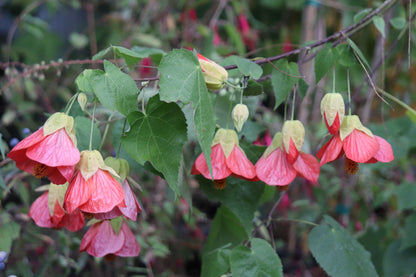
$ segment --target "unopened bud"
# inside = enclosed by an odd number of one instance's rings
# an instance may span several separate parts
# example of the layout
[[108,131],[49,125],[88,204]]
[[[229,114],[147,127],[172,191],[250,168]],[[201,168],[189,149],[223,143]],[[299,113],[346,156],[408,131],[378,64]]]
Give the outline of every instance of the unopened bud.
[[249,115],[249,111],[246,105],[242,104],[238,104],[233,108],[232,113],[232,117],[235,127],[236,128],[238,132],[240,132],[244,124],[247,120]]
[[224,80],[225,82],[228,78],[228,73],[225,69],[225,68],[197,53],[199,62],[200,63],[204,78],[208,89],[215,90],[221,89],[223,86]]
[[321,99],[321,114],[326,125],[328,130],[331,134],[335,134],[339,129],[344,117],[345,113],[345,107],[342,95],[339,93],[328,93]]
[[78,102],[83,112],[84,110],[85,112],[85,108],[88,100],[86,94],[84,93],[79,93],[77,99]]

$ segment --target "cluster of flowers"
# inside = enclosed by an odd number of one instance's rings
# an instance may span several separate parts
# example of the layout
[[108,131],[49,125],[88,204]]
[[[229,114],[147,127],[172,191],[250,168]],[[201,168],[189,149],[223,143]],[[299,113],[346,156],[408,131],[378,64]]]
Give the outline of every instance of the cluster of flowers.
[[31,206],[29,215],[38,226],[59,229],[64,227],[70,231],[79,231],[84,225],[86,219],[91,219],[92,225],[81,240],[80,251],[86,251],[91,255],[98,257],[129,256],[137,256],[140,250],[140,246],[132,232],[123,218],[135,221],[141,208],[126,178],[129,173],[129,167],[127,161],[110,157],[104,161],[101,154],[97,151],[78,151],[73,118],[63,113],[54,113],[41,128],[20,142],[8,153],[8,157],[14,160],[18,168],[32,174],[38,178],[47,177],[51,182],[47,191],[42,194]]
[[[358,163],[390,162],[394,157],[391,145],[383,138],[373,135],[371,131],[362,125],[358,116],[354,115],[345,115],[345,104],[340,93],[327,93],[321,101],[321,112],[329,133],[334,136],[318,151],[317,156],[320,161],[312,155],[301,151],[304,142],[305,130],[301,122],[297,120],[287,120],[283,125],[282,131],[275,134],[270,144],[255,165],[251,163],[239,145],[238,134],[233,130],[220,128],[216,133],[212,143],[211,154],[211,161],[212,167],[210,172],[203,153],[198,156],[193,165],[191,174],[202,174],[205,178],[213,180],[217,189],[224,189],[226,182],[226,178],[231,175],[240,178],[252,181],[260,180],[271,186],[278,186],[285,190],[296,176],[302,177],[315,184],[319,178],[320,166],[345,156],[346,171],[350,174],[355,174],[358,169]],[[208,89],[220,89],[228,76],[224,68],[198,54],[199,59]],[[248,108],[242,104],[237,104],[234,109],[232,115],[236,129],[241,132],[242,126],[248,117]]]

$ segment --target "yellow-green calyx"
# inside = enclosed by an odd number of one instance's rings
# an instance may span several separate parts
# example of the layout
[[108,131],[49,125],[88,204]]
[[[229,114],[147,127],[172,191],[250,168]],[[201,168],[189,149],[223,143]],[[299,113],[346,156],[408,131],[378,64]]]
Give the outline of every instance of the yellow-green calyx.
[[200,59],[199,60],[205,81],[206,84],[208,89],[215,90],[221,89],[223,86],[224,80],[225,82],[228,78],[228,72],[221,66],[212,61],[208,60]]
[[249,111],[246,105],[242,104],[236,104],[232,111],[232,117],[234,124],[235,127],[238,132],[240,132],[244,124],[247,120],[249,115]]
[[99,169],[105,170],[112,174],[114,176],[120,178],[113,168],[110,167],[105,164],[103,159],[100,153],[96,150],[91,151],[87,150],[83,150],[80,154],[81,155],[79,163],[77,165],[77,169],[80,170],[83,177],[86,181],[95,174],[98,170]]
[[104,162],[105,162],[106,165],[114,169],[115,172],[119,175],[122,182],[124,182],[124,181],[129,174],[129,170],[130,170],[128,162],[124,159],[117,158],[111,157],[107,157]]
[[62,208],[63,206],[64,199],[68,186],[68,182],[66,182],[66,183],[62,185],[57,185],[52,183],[51,182],[49,186],[48,199],[48,204],[50,215],[53,216],[56,202],[57,201]]
[[289,151],[290,144],[290,140],[292,140],[297,150],[300,151],[302,147],[304,142],[305,130],[303,124],[298,120],[288,120],[290,121],[285,121],[285,122],[282,129],[283,143],[286,152],[288,153]]
[[79,93],[77,99],[78,102],[83,112],[84,110],[85,112],[85,108],[88,101],[87,97],[85,93]]
[[369,136],[374,137],[371,131],[367,128],[363,126],[358,116],[356,115],[346,115],[341,125],[340,130],[340,136],[341,140],[343,140],[349,135],[350,135],[353,130],[356,129],[365,133]]
[[65,129],[68,135],[72,141],[75,147],[77,146],[77,142],[75,132],[75,127],[74,120],[72,116],[69,116],[64,113],[54,113],[46,122],[43,127],[43,132],[45,137],[57,131],[62,128],[66,128]]
[[272,142],[266,149],[263,155],[264,159],[265,158],[269,155],[275,150],[278,148],[281,148],[283,144],[282,134],[283,133],[279,132],[274,135]]
[[345,114],[345,106],[342,95],[339,93],[328,93],[322,98],[321,103],[321,115],[324,116],[324,112],[326,117],[327,123],[331,127],[336,118],[337,114],[338,114],[340,122],[342,122]]
[[234,146],[239,146],[239,142],[237,134],[234,130],[226,129],[222,129],[222,128],[217,131],[213,140],[212,145],[216,145],[216,144],[220,143],[225,156],[228,158],[234,148]]

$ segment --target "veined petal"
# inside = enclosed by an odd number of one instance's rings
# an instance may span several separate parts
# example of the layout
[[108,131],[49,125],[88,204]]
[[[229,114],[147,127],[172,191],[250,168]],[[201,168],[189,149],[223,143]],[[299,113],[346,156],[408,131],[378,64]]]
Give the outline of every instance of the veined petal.
[[95,224],[100,224],[96,233],[86,250],[90,255],[97,257],[102,257],[109,254],[113,254],[121,249],[125,243],[125,235],[123,232],[119,232],[116,236],[109,220],[105,220],[100,223]]
[[338,133],[332,137],[317,153],[317,157],[321,160],[320,165],[330,162],[339,158],[342,154],[342,149],[343,143],[340,138],[339,133]]
[[375,135],[374,137],[376,138],[380,145],[379,149],[373,158],[375,158],[377,161],[385,163],[390,162],[393,160],[394,160],[394,156],[392,148],[390,144],[384,139],[380,137]]
[[29,148],[26,153],[27,157],[31,159],[39,162],[48,166],[54,167],[61,166],[69,166],[77,164],[80,159],[80,154],[78,149],[74,145],[72,141],[66,132],[64,128],[63,128],[47,136],[39,143]]
[[374,156],[375,156],[380,147],[380,145],[377,139],[368,135],[365,133],[356,129],[354,129],[344,140],[343,150],[344,150],[346,157],[353,161],[360,163],[364,163],[369,160]]
[[[58,228],[62,228],[63,226],[63,222],[62,221],[64,216],[66,215],[66,213],[60,205],[57,199],[55,202],[54,208],[54,212],[52,218],[52,220],[54,223]],[[62,224],[60,224],[61,222],[62,222]]]
[[86,251],[86,250],[90,245],[93,239],[96,235],[98,231],[99,227],[102,222],[100,222],[92,225],[84,235],[80,244],[80,247],[79,252]]
[[232,173],[243,177],[247,179],[252,179],[256,177],[256,171],[254,166],[248,159],[245,154],[238,146],[234,146],[234,148],[231,153],[229,157],[227,158],[226,163],[228,167],[232,172]]
[[85,222],[84,216],[82,212],[78,210],[77,210],[70,214],[66,214],[61,223],[63,222],[63,227],[64,227],[69,230],[69,231],[74,232],[79,230],[84,226]]
[[64,204],[64,208],[68,213],[72,213],[80,206],[87,202],[91,198],[92,190],[91,184],[86,182],[79,170],[75,175],[71,182],[65,195]]
[[35,200],[31,206],[28,214],[35,222],[39,227],[53,228],[55,225],[52,220],[49,212],[48,201],[48,192],[46,191],[39,197]]
[[124,200],[124,194],[123,190],[121,186],[111,175],[108,171],[104,170],[98,169],[96,173],[90,178],[86,181],[85,185],[91,188],[91,195],[89,200],[77,207],[82,211],[89,213],[103,213],[111,211],[115,206],[119,206],[121,203],[123,207],[125,207]]
[[[69,182],[70,182],[74,174],[75,170],[75,166],[58,166],[57,169],[63,177],[64,178]],[[56,182],[55,184],[57,184]]]
[[255,166],[256,170],[257,177],[262,181],[269,185],[278,186],[283,186],[287,185],[293,181],[296,176],[296,172],[292,165],[287,161],[285,152],[281,148],[277,148],[265,158],[262,156],[257,162]]
[[43,127],[42,127],[21,141],[11,150],[7,156],[12,159],[15,160],[13,157],[17,151],[21,150],[26,149],[38,143],[44,139],[43,131]]
[[214,178],[212,178],[208,168],[207,163],[202,152],[195,161],[194,165],[196,170],[192,172],[198,172],[208,179],[213,179],[215,180],[220,179],[224,179],[230,175],[231,175],[231,170],[227,167],[225,155],[224,154],[220,142],[211,148],[211,161]]
[[127,224],[123,221],[121,226],[120,233],[123,232],[125,237],[125,242],[122,248],[118,251],[114,253],[115,255],[123,257],[131,257],[138,256],[138,255],[140,251],[140,246],[131,230],[129,228]]
[[303,177],[313,183],[316,183],[319,177],[320,167],[318,160],[312,155],[301,152],[300,151],[299,156],[293,166],[301,177]]
[[[72,169],[70,169],[72,173],[70,177],[68,179],[64,176],[63,175],[59,169],[60,168],[54,167],[46,167],[46,172],[45,170],[44,176],[48,178],[51,182],[57,185],[61,185],[71,180],[74,170],[74,166],[71,166]],[[64,171],[68,177],[69,175],[67,174],[69,173],[64,170]]]

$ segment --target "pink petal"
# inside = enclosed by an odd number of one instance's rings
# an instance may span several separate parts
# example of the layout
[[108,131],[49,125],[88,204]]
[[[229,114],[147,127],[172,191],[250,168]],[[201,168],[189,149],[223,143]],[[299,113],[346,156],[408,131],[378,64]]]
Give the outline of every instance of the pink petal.
[[43,131],[43,127],[42,127],[18,143],[10,152],[7,156],[12,159],[15,160],[13,157],[18,151],[25,150],[30,147],[40,142],[44,139]]
[[292,139],[293,138],[290,138],[289,149],[288,153],[287,151],[286,153],[288,162],[291,164],[293,164],[296,160],[298,158],[299,152],[294,143]]
[[257,162],[255,166],[257,175],[259,179],[269,185],[278,186],[283,186],[287,185],[293,181],[296,176],[296,172],[292,165],[287,161],[285,152],[280,148],[278,148],[265,158],[262,156]]
[[325,112],[324,113],[324,121],[329,132],[329,133],[334,134],[339,130],[340,126],[339,114],[337,111],[336,117],[332,125],[330,127],[328,124]]
[[64,166],[69,166],[77,164],[80,159],[80,154],[78,149],[74,145],[72,141],[63,127],[57,131],[47,136],[39,143],[28,148],[26,153],[27,157],[33,160],[51,167]]
[[80,210],[89,213],[103,213],[111,211],[114,207],[122,204],[125,208],[124,199],[124,193],[122,188],[120,184],[112,177],[110,173],[104,170],[99,169],[91,178],[89,178],[85,185],[91,188],[91,195],[89,199],[78,207]]
[[230,170],[231,170],[233,174],[244,177],[244,178],[248,179],[252,179],[256,177],[256,170],[253,164],[249,161],[244,153],[239,147],[235,146],[231,153],[229,157],[226,160],[227,165]]
[[80,248],[79,250],[80,252],[85,251],[89,246],[96,235],[98,231],[99,227],[102,222],[98,222],[98,223],[93,224],[84,235],[80,244]]
[[211,148],[211,157],[212,171],[215,178],[212,178],[210,173],[203,153],[201,153],[195,161],[194,165],[196,170],[192,172],[198,172],[208,179],[213,179],[215,180],[224,179],[233,173],[231,171],[226,164],[226,159],[221,146],[219,142]]
[[84,226],[85,222],[84,216],[82,212],[78,210],[77,210],[70,214],[66,214],[62,221],[63,221],[63,227],[64,227],[69,230],[69,231],[74,232],[79,230]]
[[63,218],[66,214],[66,213],[60,205],[58,201],[59,200],[56,200],[54,208],[53,217],[52,215],[52,220],[54,223],[58,228],[62,228],[63,226],[63,222],[60,224],[63,219]]
[[[68,187],[68,189],[65,195],[64,204],[64,208],[68,213],[72,213],[80,206],[87,202],[91,197],[92,193],[92,189],[91,184],[86,182],[82,175],[80,171],[78,171],[72,180]],[[89,181],[93,178],[91,177]]]
[[127,224],[123,221],[122,224],[121,228],[120,233],[123,232],[125,237],[125,242],[122,248],[114,254],[118,256],[127,257],[129,257],[138,256],[140,251],[140,246],[131,230],[129,228]]
[[319,177],[320,169],[320,165],[317,159],[312,155],[301,152],[300,152],[299,156],[295,163],[294,162],[293,166],[301,177],[303,177],[313,183],[316,183]]
[[332,137],[316,154],[319,159],[321,159],[320,164],[321,165],[332,161],[337,159],[341,156],[343,152],[342,151],[343,142],[341,141],[339,133],[338,133]]
[[[61,173],[60,168],[54,167],[47,167],[46,171],[44,176],[48,178],[53,183],[59,185],[59,184],[63,184],[71,180],[72,179],[75,168],[74,166],[70,166],[72,167],[68,167],[70,171],[71,172],[72,172],[71,176],[68,178],[67,178]],[[63,170],[67,176],[69,176],[67,170]]]
[[121,250],[126,241],[124,233],[120,231],[117,235],[115,234],[110,222],[110,221],[106,220],[95,224],[99,224],[98,229],[95,235],[92,239],[89,245],[86,250],[90,255],[97,257],[102,257],[109,254],[113,254]]
[[51,218],[48,205],[48,192],[44,192],[41,196],[36,199],[31,206],[28,214],[35,222],[39,227],[53,228],[55,225]]
[[343,150],[344,150],[346,157],[353,161],[360,163],[364,163],[370,159],[375,156],[380,147],[380,145],[377,139],[370,136],[361,131],[354,129],[344,140]]
[[380,145],[380,147],[376,154],[375,154],[373,158],[375,158],[377,161],[385,163],[390,162],[395,159],[394,158],[393,151],[391,145],[384,139],[378,136],[375,136]]

